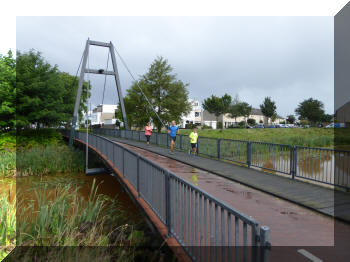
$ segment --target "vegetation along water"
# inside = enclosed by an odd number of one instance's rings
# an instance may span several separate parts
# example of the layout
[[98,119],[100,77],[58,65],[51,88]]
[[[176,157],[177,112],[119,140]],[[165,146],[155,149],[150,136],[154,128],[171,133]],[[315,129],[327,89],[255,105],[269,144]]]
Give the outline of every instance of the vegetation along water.
[[[160,257],[164,257],[168,260],[173,260],[173,255],[160,236],[149,228],[138,208],[132,201],[117,180],[108,174],[101,175],[94,177],[88,177],[82,172],[84,168],[84,153],[76,149],[72,151],[63,141],[59,132],[48,129],[18,132],[17,137],[17,147],[14,141],[14,134],[1,135],[0,186],[0,217],[1,221],[0,238],[0,259],[4,258],[16,245],[22,248],[15,249],[11,256],[19,261],[32,261],[33,256],[40,257],[40,260],[62,261],[62,257],[70,258],[79,255],[82,260],[107,261],[133,261],[138,260],[159,261]],[[43,253],[43,246],[53,247]],[[96,159],[94,164],[101,164]],[[66,247],[64,250],[58,247]],[[86,249],[91,246],[95,248]]]

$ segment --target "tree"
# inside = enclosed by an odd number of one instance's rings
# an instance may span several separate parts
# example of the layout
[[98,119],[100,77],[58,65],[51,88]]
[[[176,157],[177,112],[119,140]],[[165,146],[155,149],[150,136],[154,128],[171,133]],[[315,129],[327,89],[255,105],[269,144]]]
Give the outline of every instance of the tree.
[[328,114],[324,114],[321,119],[321,122],[324,123],[328,123],[332,122],[333,116],[334,115]]
[[0,109],[0,130],[9,130],[15,128],[15,124],[16,96],[16,60],[14,59],[11,51],[9,51],[7,56],[0,55],[0,102],[1,100]]
[[256,124],[256,120],[252,118],[249,118],[247,121],[247,123],[251,126],[255,126]]
[[124,101],[129,122],[139,127],[144,126],[151,118],[160,133],[162,124],[148,103],[140,90],[141,89],[152,105],[154,109],[165,124],[169,124],[173,120],[179,122],[182,116],[189,113],[191,109],[191,105],[188,101],[188,92],[187,88],[188,84],[184,84],[181,80],[178,80],[176,75],[172,73],[173,69],[166,59],[162,57],[157,57],[150,66],[147,73],[142,76],[138,81],[133,83],[131,87],[127,91]]
[[296,119],[294,115],[288,115],[286,120],[288,120],[286,121],[290,124],[294,124],[294,123]]
[[[52,66],[42,57],[41,53],[32,50],[27,53],[23,53],[17,52],[17,56],[16,69],[17,73],[16,86],[17,91],[16,124],[20,127],[24,127],[33,124],[38,128],[41,126],[55,126],[64,122],[68,123],[72,116],[74,106],[77,87],[77,79],[66,73],[59,72],[57,65]],[[90,86],[85,82],[83,86],[80,108],[86,112],[85,102],[90,95]]]
[[223,95],[225,96],[219,97],[213,95],[210,97],[204,100],[202,104],[203,108],[209,112],[210,113],[215,115],[217,119],[217,122],[219,122],[219,116],[226,113],[229,113],[232,100],[231,96],[227,94]]
[[262,113],[267,119],[273,117],[273,115],[276,115],[276,106],[274,101],[272,101],[271,97],[265,97],[264,101],[263,102],[260,106]]
[[239,110],[239,106],[240,100],[238,94],[236,94],[236,95],[228,109],[228,113],[230,114],[230,117],[235,119],[235,123],[236,121],[237,123],[236,118],[241,116]]
[[244,102],[240,102],[238,107],[239,114],[245,118],[245,123],[247,123],[247,119],[250,115],[251,114],[252,106],[251,107],[248,103]]
[[299,104],[297,108],[295,109],[295,113],[298,115],[300,120],[307,120],[313,125],[322,120],[322,116],[324,115],[324,104],[320,101],[316,99],[310,98],[309,98],[300,103]]

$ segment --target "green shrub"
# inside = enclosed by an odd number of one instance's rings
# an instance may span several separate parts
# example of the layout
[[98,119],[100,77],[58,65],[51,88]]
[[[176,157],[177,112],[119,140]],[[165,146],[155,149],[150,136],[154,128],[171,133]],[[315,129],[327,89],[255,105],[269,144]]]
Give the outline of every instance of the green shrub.
[[212,127],[204,124],[201,128],[202,129],[212,129]]
[[257,125],[256,124],[256,120],[251,118],[250,117],[247,121],[248,125],[253,126]]

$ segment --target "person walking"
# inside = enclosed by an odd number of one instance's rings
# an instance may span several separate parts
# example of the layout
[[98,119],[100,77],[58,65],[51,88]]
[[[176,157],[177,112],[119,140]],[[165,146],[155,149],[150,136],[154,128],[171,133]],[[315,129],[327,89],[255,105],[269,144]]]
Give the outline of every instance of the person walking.
[[198,137],[197,128],[193,128],[193,130],[190,134],[189,136],[191,145],[190,154],[196,155],[197,153],[197,145]]
[[150,140],[152,129],[151,124],[149,121],[145,127],[145,135],[147,142],[146,142],[148,146],[150,144]]
[[174,148],[176,140],[176,136],[179,128],[175,125],[175,121],[173,121],[172,120],[171,125],[168,129],[168,133],[170,137],[171,143],[171,151],[168,153],[173,154],[174,150]]

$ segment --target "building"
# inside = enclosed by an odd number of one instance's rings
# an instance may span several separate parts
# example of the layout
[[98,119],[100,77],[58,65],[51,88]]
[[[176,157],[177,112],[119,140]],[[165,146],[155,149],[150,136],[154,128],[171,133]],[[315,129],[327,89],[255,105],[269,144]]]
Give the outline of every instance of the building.
[[[231,119],[230,114],[219,115],[218,121],[223,123],[223,128],[227,128],[238,123],[242,121],[246,121],[247,120],[243,117],[232,118]],[[252,108],[251,114],[248,118],[254,119],[258,125],[258,123],[271,123],[271,119],[266,119],[266,118],[262,113],[260,109]],[[215,115],[208,112],[204,110],[202,114],[203,115],[202,124],[208,125],[215,129],[217,125],[217,119]],[[286,119],[281,116],[277,115],[277,116],[276,120],[271,124],[276,124],[287,121],[286,120]]]
[[336,111],[335,117],[337,122],[340,123],[344,123],[346,127],[350,127],[350,101],[348,102],[342,106],[337,110]]
[[100,124],[102,125],[107,124],[105,125],[115,124],[116,122],[115,113],[118,107],[118,105],[105,104],[101,104],[92,110],[91,119],[92,125],[95,125]]
[[192,99],[187,100],[190,102],[192,107],[191,111],[187,115],[183,116],[181,120],[180,127],[185,128],[186,126],[186,124],[195,124],[200,125],[202,121],[202,109],[199,101]]

